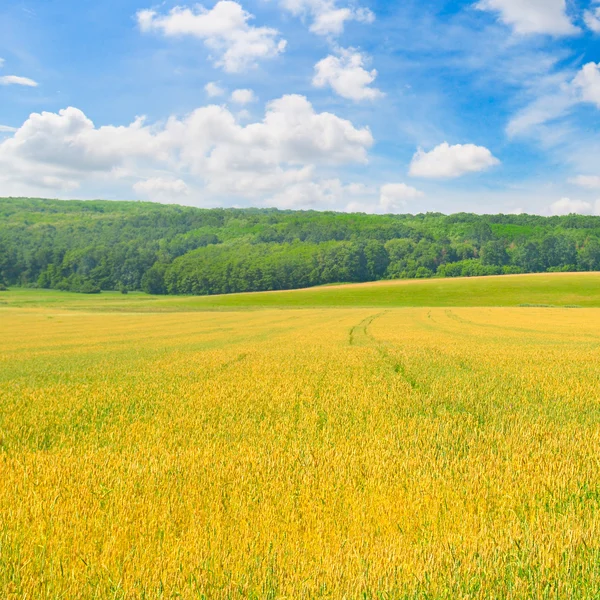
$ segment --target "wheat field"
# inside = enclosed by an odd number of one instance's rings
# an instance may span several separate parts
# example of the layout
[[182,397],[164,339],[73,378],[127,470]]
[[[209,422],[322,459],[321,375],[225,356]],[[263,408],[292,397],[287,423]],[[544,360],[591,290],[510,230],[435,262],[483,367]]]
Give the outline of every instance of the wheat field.
[[596,598],[600,596],[600,311],[593,309],[507,308],[304,309],[150,314],[77,312],[52,308],[4,308],[0,309],[0,597],[37,599],[114,598],[394,599],[407,598]]

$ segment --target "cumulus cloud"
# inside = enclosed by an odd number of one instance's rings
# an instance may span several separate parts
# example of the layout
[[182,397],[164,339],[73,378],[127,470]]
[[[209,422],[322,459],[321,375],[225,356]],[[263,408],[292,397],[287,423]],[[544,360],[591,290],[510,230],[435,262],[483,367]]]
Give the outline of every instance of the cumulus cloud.
[[278,187],[279,182],[294,183],[307,180],[311,175],[309,171],[316,164],[341,164],[367,162],[367,149],[374,143],[369,129],[358,129],[350,122],[330,113],[316,113],[310,102],[303,96],[289,95],[269,103],[263,121],[242,127],[227,109],[220,107],[207,107],[196,111],[184,121],[171,122],[169,134],[177,138],[181,146],[180,159],[195,172],[208,177],[210,188],[250,193],[261,193]]
[[381,187],[380,200],[380,206],[385,212],[392,213],[402,209],[407,205],[408,201],[424,197],[424,193],[415,188],[402,183],[390,183]]
[[164,202],[177,199],[188,195],[190,191],[187,185],[182,179],[178,179],[158,177],[152,177],[152,178],[136,182],[133,186],[134,192],[140,196],[148,198],[152,200]]
[[432,178],[455,178],[470,173],[483,171],[501,163],[487,148],[471,144],[451,146],[445,142],[428,152],[419,149],[413,158],[410,167],[410,175],[415,177]]
[[572,183],[581,187],[589,189],[600,189],[600,176],[592,176],[580,175],[576,177],[569,180],[571,184]]
[[344,187],[344,197],[353,196],[358,197],[346,204],[345,212],[357,212],[375,214],[388,214],[406,212],[408,204],[416,200],[425,197],[425,194],[419,190],[403,183],[391,183],[385,184],[378,188],[355,183]]
[[5,76],[0,76],[0,85],[8,86],[9,85],[16,85],[28,87],[37,87],[38,83],[30,78],[18,76],[10,75]]
[[[0,162],[9,162],[12,156],[15,161],[31,164],[38,164],[74,172],[106,171],[122,165],[128,161],[145,157],[161,156],[160,142],[144,124],[144,119],[140,118],[127,127],[108,126],[96,128],[90,119],[79,109],[71,107],[55,113],[46,112],[32,114],[13,136],[0,143]],[[164,152],[161,157],[167,158]]]
[[246,68],[255,66],[259,60],[273,58],[285,51],[286,41],[281,39],[278,30],[266,27],[257,27],[249,24],[253,16],[244,10],[240,4],[231,0],[220,0],[210,11],[199,4],[193,8],[176,6],[165,15],[151,9],[142,10],[137,13],[138,26],[142,32],[157,32],[169,37],[190,36],[203,40],[205,44],[215,55],[215,64],[228,72],[240,72]]
[[481,0],[474,5],[478,9],[496,13],[501,21],[512,28],[518,34],[546,34],[554,36],[564,36],[577,34],[581,31],[573,24],[567,13],[567,7],[566,0]]
[[327,36],[338,36],[343,32],[346,21],[356,21],[364,23],[372,23],[375,18],[374,14],[367,8],[360,7],[340,6],[337,0],[280,0],[281,7],[296,16],[307,17],[311,19],[310,31],[318,35]]
[[553,203],[550,207],[550,213],[555,216],[561,216],[575,213],[578,214],[592,214],[596,211],[597,205],[595,206],[589,202],[578,200],[573,200],[569,198],[563,198]]
[[244,105],[254,102],[256,98],[253,91],[250,89],[238,89],[233,91],[231,95],[231,101],[237,104]]
[[389,206],[383,206],[379,196],[380,190],[376,187],[354,182],[345,185],[338,177],[329,179],[313,180],[292,184],[262,203],[266,206],[276,206],[281,208],[298,209],[319,209],[328,208],[350,212],[381,213],[398,212],[396,207],[389,211]]
[[372,100],[382,96],[382,92],[378,89],[369,87],[377,77],[377,70],[367,71],[364,67],[367,60],[365,55],[352,49],[340,49],[337,55],[330,55],[316,64],[313,85],[320,88],[329,86],[339,95],[345,98],[357,101],[364,100]]
[[225,90],[216,83],[214,82],[209,82],[203,87],[206,93],[209,98],[213,98],[225,95]]
[[216,195],[238,195],[252,200],[279,194],[291,186],[305,185],[317,179],[316,165],[342,165],[365,162],[374,138],[368,128],[357,128],[349,121],[327,112],[317,113],[306,97],[289,95],[268,103],[262,120],[244,125],[226,107],[213,105],[202,107],[183,117],[172,117],[162,124],[147,124],[143,117],[126,126],[97,126],[79,109],[69,108],[53,113],[32,114],[14,134],[0,141],[0,188],[13,184],[62,187],[66,189],[91,178],[137,182],[136,192],[183,192],[183,179],[192,178],[209,193]]
[[280,192],[275,194],[269,198],[263,203],[267,206],[274,206],[286,209],[303,209],[335,205],[343,197],[344,191],[344,187],[339,179],[328,179],[320,181],[306,181],[295,183],[290,185]]
[[573,85],[580,94],[580,99],[584,102],[594,103],[600,109],[600,63],[595,63],[591,62],[583,66],[573,81]]

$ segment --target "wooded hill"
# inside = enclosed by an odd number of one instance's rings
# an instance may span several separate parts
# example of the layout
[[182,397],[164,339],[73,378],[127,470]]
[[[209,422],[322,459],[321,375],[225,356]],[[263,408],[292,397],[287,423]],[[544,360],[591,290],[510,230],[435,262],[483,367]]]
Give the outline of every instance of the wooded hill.
[[267,209],[204,209],[152,203],[103,201],[68,201],[18,198],[0,199],[0,284],[58,289],[91,293],[103,290],[141,290],[155,294],[210,294],[298,288],[338,282],[359,282],[386,279],[471,276],[516,273],[600,270],[600,217],[573,215],[552,218],[530,215],[419,214],[377,215]]

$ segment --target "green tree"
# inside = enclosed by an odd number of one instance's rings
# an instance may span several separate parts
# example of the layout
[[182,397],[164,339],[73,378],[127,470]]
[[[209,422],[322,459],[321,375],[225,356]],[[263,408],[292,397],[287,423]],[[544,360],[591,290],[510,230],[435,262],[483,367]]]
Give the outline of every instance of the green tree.
[[494,266],[503,266],[509,263],[509,257],[504,243],[498,239],[484,243],[481,249],[481,262],[483,265]]
[[541,243],[541,252],[542,260],[546,269],[550,269],[564,267],[569,267],[573,269],[577,263],[577,249],[574,241],[563,235],[549,235],[544,238]]
[[92,281],[86,279],[81,285],[77,291],[84,294],[97,294],[101,293],[100,287]]
[[516,248],[513,254],[513,261],[515,265],[519,267],[525,272],[539,272],[543,270],[543,263],[539,243],[532,241],[526,243],[523,245]]
[[600,270],[600,242],[594,238],[588,238],[578,252],[578,266],[580,270],[587,271],[595,271]]
[[144,292],[154,295],[162,295],[167,293],[164,276],[168,265],[160,264],[156,264],[148,270],[142,277],[141,282],[141,287]]
[[389,265],[390,261],[388,254],[383,243],[377,240],[370,240],[364,244],[363,250],[365,261],[366,280],[377,280],[383,277]]

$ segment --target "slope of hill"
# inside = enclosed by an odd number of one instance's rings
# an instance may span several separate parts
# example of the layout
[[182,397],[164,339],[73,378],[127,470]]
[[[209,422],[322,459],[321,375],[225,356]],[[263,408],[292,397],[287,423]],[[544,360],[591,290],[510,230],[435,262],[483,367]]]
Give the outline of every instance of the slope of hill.
[[108,292],[101,295],[84,295],[76,293],[16,288],[0,293],[0,307],[51,307],[70,310],[122,312],[165,312],[278,308],[370,307],[377,308],[408,307],[496,307],[543,306],[600,308],[600,273],[551,273],[486,277],[393,281],[318,287],[298,290],[204,296],[162,296],[133,293],[126,294]]
[[206,295],[256,291],[294,289],[333,283],[441,277],[456,277],[543,272],[600,270],[600,217],[574,215],[548,218],[529,215],[486,215],[460,214],[378,215],[283,211],[272,209],[204,209],[148,203],[100,201],[71,201],[0,198],[0,284],[92,293],[103,290],[144,291],[154,294],[183,294]]

